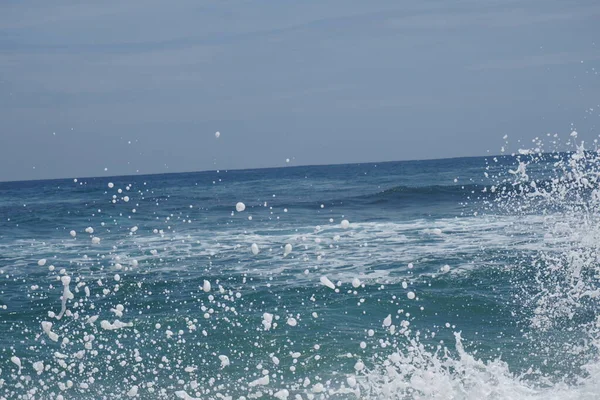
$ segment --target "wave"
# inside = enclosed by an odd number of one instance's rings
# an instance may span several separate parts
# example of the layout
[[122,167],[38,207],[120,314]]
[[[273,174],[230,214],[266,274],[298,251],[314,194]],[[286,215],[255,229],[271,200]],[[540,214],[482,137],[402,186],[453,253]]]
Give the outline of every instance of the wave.
[[420,186],[397,186],[374,193],[354,198],[359,199],[371,204],[376,205],[388,203],[397,203],[398,201],[411,202],[416,202],[418,205],[420,201],[433,202],[439,202],[456,201],[458,198],[465,199],[469,196],[474,196],[478,198],[487,198],[491,192],[487,192],[488,186],[477,184],[470,184],[466,185],[442,185]]
[[454,349],[438,346],[437,350],[431,351],[419,342],[418,338],[409,340],[409,345],[403,346],[402,350],[393,352],[379,358],[373,368],[365,368],[361,361],[355,366],[356,374],[348,378],[348,386],[338,391],[347,394],[353,394],[356,398],[396,400],[415,399],[442,399],[475,400],[485,399],[506,400],[576,399],[587,400],[597,399],[600,382],[600,363],[594,362],[584,365],[583,369],[587,371],[587,376],[580,378],[576,384],[551,383],[536,371],[531,369],[519,376],[511,372],[508,364],[500,359],[485,361],[476,357],[475,353],[465,350],[460,332],[456,332]]

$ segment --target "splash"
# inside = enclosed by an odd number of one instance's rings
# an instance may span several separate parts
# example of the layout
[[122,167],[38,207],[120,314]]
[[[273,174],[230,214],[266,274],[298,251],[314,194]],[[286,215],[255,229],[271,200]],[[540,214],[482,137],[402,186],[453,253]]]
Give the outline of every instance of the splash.
[[[508,173],[516,176],[512,180],[508,178],[501,181],[502,190],[494,200],[494,206],[504,212],[523,217],[535,213],[543,216],[543,222],[537,234],[543,235],[544,248],[522,263],[526,265],[527,272],[535,275],[534,293],[523,293],[521,299],[533,308],[531,323],[537,329],[551,329],[578,318],[583,313],[597,309],[600,283],[600,260],[598,256],[600,233],[600,157],[597,150],[586,151],[583,142],[578,143],[573,139],[569,143],[574,147],[573,151],[543,153],[541,140],[535,149],[515,157],[520,167]],[[525,173],[526,169],[538,171],[535,177]],[[542,170],[548,163],[553,168]],[[578,136],[572,133],[571,138]]]
[[[392,337],[388,346],[398,350],[371,357],[369,369],[362,360],[355,364],[356,374],[348,377],[343,393],[352,393],[358,398],[381,399],[596,399],[600,381],[598,354],[600,331],[600,317],[597,313],[600,295],[599,221],[600,213],[600,157],[597,150],[586,151],[583,143],[570,142],[574,148],[571,152],[544,152],[539,140],[535,149],[520,149],[514,160],[516,168],[503,169],[491,178],[497,181],[482,191],[496,193],[492,198],[484,197],[487,212],[527,219],[531,214],[544,216],[533,235],[542,235],[543,248],[525,252],[516,258],[511,268],[515,292],[513,303],[522,309],[512,315],[522,315],[529,328],[524,335],[532,352],[530,356],[546,357],[548,351],[556,352],[544,360],[541,368],[530,368],[518,374],[512,372],[509,364],[500,357],[484,360],[476,357],[477,350],[465,351],[460,331],[454,333],[455,344],[452,350],[442,344],[422,343],[421,332],[400,331],[405,337]],[[555,363],[558,371],[541,371],[549,361]],[[390,314],[383,321],[383,327],[392,328],[392,318]],[[450,267],[446,264],[440,271],[448,274]],[[566,375],[560,365],[572,369]],[[559,346],[551,342],[560,335]],[[415,293],[408,292],[408,299],[415,299]]]
[[371,369],[365,369],[362,363],[356,366],[357,374],[347,377],[348,389],[340,391],[344,393],[352,393],[358,398],[375,399],[462,399],[466,400],[487,399],[595,399],[600,385],[600,377],[597,364],[586,365],[589,371],[593,371],[586,379],[582,379],[576,387],[563,384],[541,385],[539,380],[531,381],[535,374],[530,370],[518,376],[511,372],[507,363],[499,359],[483,361],[464,349],[461,335],[458,331],[455,335],[455,343],[454,352],[440,345],[433,351],[419,342],[418,338],[408,339],[402,351],[397,351],[376,359]]

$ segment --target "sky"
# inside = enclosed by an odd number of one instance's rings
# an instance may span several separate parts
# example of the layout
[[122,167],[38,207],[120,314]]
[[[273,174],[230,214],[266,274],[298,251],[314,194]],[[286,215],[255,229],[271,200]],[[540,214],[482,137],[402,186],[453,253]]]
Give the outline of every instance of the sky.
[[524,147],[535,137],[551,133],[566,135],[576,128],[581,139],[590,142],[600,134],[600,3],[596,0],[431,0],[227,1],[179,0],[175,2],[148,0],[6,1],[0,2],[0,181],[155,173],[473,156],[499,153],[506,133],[513,148]]

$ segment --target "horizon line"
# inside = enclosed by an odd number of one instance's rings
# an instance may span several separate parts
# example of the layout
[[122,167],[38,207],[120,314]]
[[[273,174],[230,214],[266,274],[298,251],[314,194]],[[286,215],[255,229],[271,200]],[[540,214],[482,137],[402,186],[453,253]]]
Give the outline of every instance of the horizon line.
[[[114,178],[121,178],[168,175],[185,174],[204,173],[220,171],[237,171],[253,171],[262,170],[283,169],[313,167],[338,166],[350,165],[371,164],[405,163],[425,161],[447,160],[471,158],[500,157],[514,157],[522,154],[511,153],[509,154],[495,154],[475,156],[460,156],[437,158],[426,158],[420,159],[398,160],[370,161],[360,162],[352,162],[328,164],[309,164],[282,166],[261,167],[253,168],[237,168],[213,169],[190,171],[163,172],[134,174],[112,175],[103,175],[83,177],[78,177],[74,176],[70,177],[55,178],[33,179],[9,180],[6,181],[0,180],[0,184],[10,183],[33,182],[62,181],[70,179],[87,180],[91,179]],[[549,154],[557,152],[545,152],[541,154]],[[561,151],[557,153],[567,153],[570,151]]]

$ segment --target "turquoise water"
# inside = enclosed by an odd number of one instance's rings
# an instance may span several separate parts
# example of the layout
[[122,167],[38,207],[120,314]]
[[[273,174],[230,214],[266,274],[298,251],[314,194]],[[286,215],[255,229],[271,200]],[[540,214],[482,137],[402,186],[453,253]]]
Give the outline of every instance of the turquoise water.
[[[63,399],[163,398],[240,399],[267,398],[311,399],[332,398],[422,399],[597,398],[597,235],[597,153],[575,153],[268,169],[67,180],[0,183],[0,398]],[[244,211],[236,211],[237,202],[244,202]]]

